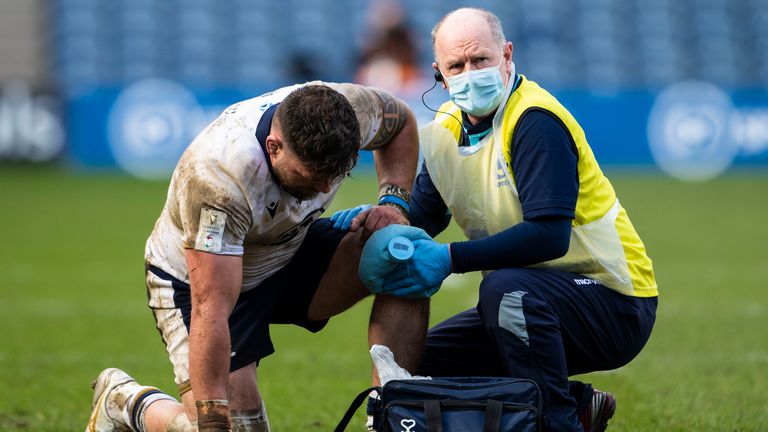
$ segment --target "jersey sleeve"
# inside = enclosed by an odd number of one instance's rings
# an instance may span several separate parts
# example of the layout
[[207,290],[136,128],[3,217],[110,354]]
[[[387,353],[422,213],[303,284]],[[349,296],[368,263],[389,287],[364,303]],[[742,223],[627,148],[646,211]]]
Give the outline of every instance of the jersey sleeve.
[[386,91],[357,84],[339,83],[323,83],[345,96],[354,109],[360,126],[361,140],[360,149],[365,150],[374,150],[387,144],[405,125],[408,115],[409,109],[405,103]]
[[250,229],[252,218],[251,207],[238,181],[221,168],[217,161],[210,161],[210,164],[191,164],[185,167],[180,164],[176,190],[179,214],[183,236],[182,247],[216,254],[229,255],[242,255],[244,241]]

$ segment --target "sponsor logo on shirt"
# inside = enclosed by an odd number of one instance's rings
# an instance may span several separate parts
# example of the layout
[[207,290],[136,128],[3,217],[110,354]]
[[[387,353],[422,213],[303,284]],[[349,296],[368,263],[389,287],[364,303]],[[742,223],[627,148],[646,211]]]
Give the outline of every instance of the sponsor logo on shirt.
[[207,208],[202,208],[197,236],[195,245],[195,249],[208,252],[219,253],[222,251],[222,241],[226,222],[227,214],[218,210]]
[[584,278],[582,279],[573,279],[574,283],[577,285],[602,285],[602,283],[592,279]]
[[265,207],[266,207],[267,211],[273,219],[280,201],[269,201],[271,202],[267,203]]
[[325,209],[321,208],[312,211],[298,224],[279,235],[274,242],[269,245],[272,246],[278,246],[287,243],[301,233],[306,230],[308,226],[321,215],[324,210]]

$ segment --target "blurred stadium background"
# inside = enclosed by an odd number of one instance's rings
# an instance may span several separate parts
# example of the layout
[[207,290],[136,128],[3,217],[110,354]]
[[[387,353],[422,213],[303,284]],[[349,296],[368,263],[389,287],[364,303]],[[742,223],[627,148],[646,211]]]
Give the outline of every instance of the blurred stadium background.
[[[140,177],[163,178],[189,140],[227,104],[283,85],[313,79],[367,82],[394,90],[410,102],[423,123],[431,113],[420,103],[420,94],[430,86],[432,60],[429,31],[440,16],[465,2],[438,0],[369,1],[351,0],[226,0],[5,0],[0,3],[2,65],[0,69],[3,132],[0,136],[0,160],[61,161],[72,166],[101,168],[117,166]],[[731,167],[768,165],[768,3],[764,0],[582,0],[565,2],[552,0],[486,0],[466,3],[486,7],[501,16],[508,37],[515,45],[514,58],[518,69],[560,97],[582,122],[603,165],[658,167],[675,177],[695,180],[713,178]],[[432,108],[446,97],[439,89],[427,94]]]
[[[423,124],[431,117],[420,96],[432,86],[430,29],[444,13],[464,5],[484,7],[498,14],[513,45],[516,69],[554,93],[579,119],[600,163],[609,174],[654,260],[662,294],[658,325],[649,346],[637,360],[617,373],[593,374],[589,379],[618,394],[620,406],[613,430],[768,430],[768,295],[768,223],[768,0],[392,0],[0,0],[0,223],[3,228],[0,267],[0,431],[82,430],[89,410],[89,380],[104,366],[122,366],[142,381],[173,390],[169,365],[144,304],[141,273],[143,243],[161,209],[170,172],[187,143],[227,105],[281,86],[307,80],[354,81],[388,88],[408,101]],[[365,325],[366,303],[333,321],[324,333],[312,337],[290,328],[276,328],[278,353],[264,362],[261,379],[275,430],[330,430],[353,394],[366,385]],[[433,303],[433,322],[473,304],[477,277],[452,277]],[[376,195],[367,157],[330,210],[370,201]],[[425,97],[433,109],[447,97],[438,87]],[[453,227],[443,239],[459,239]]]

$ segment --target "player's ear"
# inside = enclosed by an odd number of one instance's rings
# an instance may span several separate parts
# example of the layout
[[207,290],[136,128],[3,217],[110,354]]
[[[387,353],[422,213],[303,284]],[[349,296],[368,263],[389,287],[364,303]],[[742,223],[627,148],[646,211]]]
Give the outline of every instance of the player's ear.
[[266,141],[266,147],[269,154],[274,156],[278,154],[282,147],[282,145],[279,140],[278,140],[272,135],[268,135]]

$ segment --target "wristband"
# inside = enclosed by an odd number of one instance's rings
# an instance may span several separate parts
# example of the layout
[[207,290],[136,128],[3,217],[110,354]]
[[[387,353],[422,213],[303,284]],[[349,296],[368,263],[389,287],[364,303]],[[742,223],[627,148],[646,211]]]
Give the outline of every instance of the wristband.
[[197,409],[198,419],[198,432],[227,432],[231,430],[229,411],[229,404],[227,400],[219,399],[211,400],[197,400],[195,403]]
[[387,195],[391,195],[396,196],[404,200],[406,203],[410,201],[410,193],[404,188],[400,186],[393,184],[383,184],[379,189],[379,197],[381,198]]
[[378,204],[383,205],[387,204],[399,206],[404,210],[406,214],[409,212],[409,203],[403,199],[398,196],[392,195],[385,195],[379,198]]

